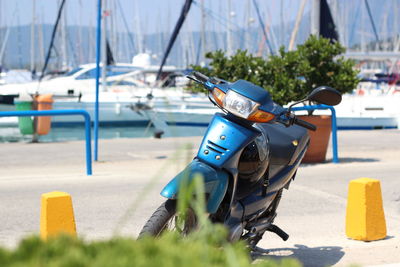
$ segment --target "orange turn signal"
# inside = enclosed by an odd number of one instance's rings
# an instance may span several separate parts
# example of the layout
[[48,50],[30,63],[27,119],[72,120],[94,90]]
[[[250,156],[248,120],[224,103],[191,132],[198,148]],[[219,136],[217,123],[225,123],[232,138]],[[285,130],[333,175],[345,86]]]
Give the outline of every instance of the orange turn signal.
[[225,93],[221,90],[216,87],[215,86],[212,92],[213,97],[214,99],[218,104],[218,105],[222,107],[223,105],[223,100],[225,96]]
[[256,122],[263,123],[270,121],[275,117],[275,115],[264,111],[258,110],[257,110],[251,114],[248,118],[248,120]]

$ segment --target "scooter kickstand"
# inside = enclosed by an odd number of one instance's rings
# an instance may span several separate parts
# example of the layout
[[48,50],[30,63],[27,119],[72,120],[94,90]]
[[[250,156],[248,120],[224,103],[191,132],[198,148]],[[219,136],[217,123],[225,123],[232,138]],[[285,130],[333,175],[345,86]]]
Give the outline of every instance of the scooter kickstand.
[[277,226],[273,224],[271,224],[266,230],[270,232],[272,232],[276,234],[280,237],[281,237],[282,240],[286,241],[289,237],[289,235],[287,233]]

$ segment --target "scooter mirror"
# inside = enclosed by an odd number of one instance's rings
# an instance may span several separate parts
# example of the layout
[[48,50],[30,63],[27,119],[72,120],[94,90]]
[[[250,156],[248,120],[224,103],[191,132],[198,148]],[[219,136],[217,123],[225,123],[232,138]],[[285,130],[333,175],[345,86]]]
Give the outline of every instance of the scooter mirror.
[[342,99],[342,97],[340,93],[335,89],[327,86],[320,86],[315,89],[308,95],[307,100],[317,102],[321,104],[324,104],[334,106],[340,103]]

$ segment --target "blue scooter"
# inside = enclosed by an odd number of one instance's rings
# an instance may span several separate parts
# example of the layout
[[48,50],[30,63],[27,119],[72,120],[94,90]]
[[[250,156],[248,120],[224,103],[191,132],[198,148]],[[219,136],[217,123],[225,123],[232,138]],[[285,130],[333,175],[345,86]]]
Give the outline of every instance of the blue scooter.
[[[209,99],[224,112],[216,113],[208,127],[195,159],[180,173],[167,184],[160,194],[167,199],[154,213],[144,226],[139,236],[147,234],[157,236],[174,224],[177,214],[177,201],[181,180],[186,179],[191,180],[200,173],[204,179],[207,211],[212,222],[225,224],[229,231],[229,241],[235,241],[241,239],[246,240],[253,249],[266,231],[275,233],[286,241],[289,236],[281,229],[273,223],[282,194],[284,188],[288,189],[291,182],[295,177],[297,170],[309,144],[309,136],[306,129],[315,131],[316,127],[308,122],[298,119],[291,111],[292,106],[307,101],[312,101],[328,105],[338,105],[341,101],[341,95],[337,90],[324,86],[314,89],[307,98],[294,103],[287,108],[282,107],[272,101],[269,93],[262,88],[244,80],[239,80],[232,83],[216,78],[210,78],[198,72],[193,72],[188,78],[204,86],[209,92]],[[188,232],[196,228],[196,217],[194,212],[188,212],[183,231]]]

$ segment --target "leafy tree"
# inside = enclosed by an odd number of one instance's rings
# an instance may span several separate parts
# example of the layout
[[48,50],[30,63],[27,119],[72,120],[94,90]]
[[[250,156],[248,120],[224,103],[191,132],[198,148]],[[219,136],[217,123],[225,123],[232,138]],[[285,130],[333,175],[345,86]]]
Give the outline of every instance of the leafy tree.
[[[310,91],[318,86],[325,85],[335,88],[343,94],[350,92],[354,89],[359,81],[357,77],[357,72],[354,68],[355,64],[353,60],[345,59],[340,55],[345,52],[345,48],[338,42],[332,43],[327,39],[318,37],[311,35],[309,39],[303,44],[297,46],[297,50],[293,51],[286,51],[284,47],[281,47],[278,54],[271,56],[266,60],[260,57],[256,57],[250,54],[246,51],[238,50],[232,57],[227,57],[223,51],[219,50],[213,52],[209,52],[205,55],[210,61],[210,68],[206,68],[199,66],[192,66],[194,70],[199,71],[209,76],[215,76],[228,81],[234,81],[239,79],[243,79],[249,81],[262,87],[269,91],[274,101],[282,105],[305,98]],[[203,89],[196,85],[191,84],[189,89],[193,91],[201,91]]]

